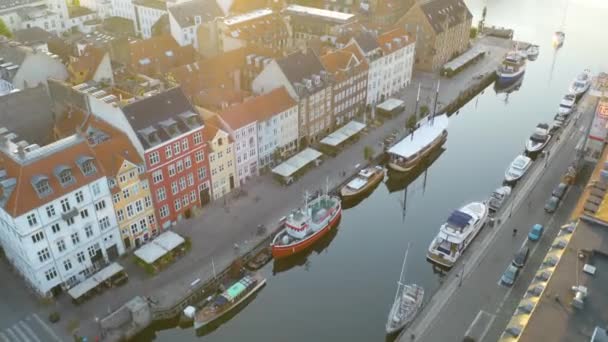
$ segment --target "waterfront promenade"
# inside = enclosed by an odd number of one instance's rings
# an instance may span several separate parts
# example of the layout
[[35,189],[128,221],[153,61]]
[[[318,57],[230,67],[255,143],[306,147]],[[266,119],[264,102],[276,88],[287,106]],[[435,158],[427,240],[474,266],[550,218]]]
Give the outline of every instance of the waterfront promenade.
[[[378,154],[381,149],[379,142],[396,128],[405,126],[407,115],[413,112],[418,83],[422,81],[422,101],[431,107],[435,90],[436,76],[427,74],[416,74],[410,86],[395,97],[405,100],[407,109],[399,116],[385,122],[383,126],[375,129],[371,128],[355,143],[349,146],[335,158],[329,158],[321,165],[308,172],[293,185],[286,187],[277,184],[269,174],[257,177],[244,185],[246,195],[236,198],[229,196],[227,204],[221,199],[202,209],[197,217],[181,222],[173,228],[179,234],[192,238],[192,250],[184,257],[155,276],[150,276],[134,265],[130,255],[120,261],[129,274],[129,282],[122,287],[106,291],[79,306],[72,304],[67,295],[62,295],[55,304],[33,308],[44,320],[50,311],[57,310],[63,315],[61,321],[53,326],[59,336],[70,340],[70,328],[78,327],[78,335],[93,338],[101,333],[95,319],[103,317],[137,295],[149,297],[157,307],[169,307],[189,292],[191,283],[198,279],[203,281],[213,276],[212,261],[217,271],[227,267],[237,255],[245,252],[267,237],[266,235],[257,235],[257,226],[261,224],[269,228],[267,234],[276,226],[277,220],[295,207],[301,205],[304,191],[313,191],[323,187],[325,179],[329,180],[330,185],[342,183],[346,178],[340,175],[345,171],[347,175],[356,171],[355,166],[364,163],[363,147],[371,145]],[[489,38],[480,43],[489,47],[490,54],[452,79],[442,79],[439,108],[457,98],[462,91],[478,82],[477,75],[493,72],[512,42]],[[11,326],[14,322],[6,320],[0,330]]]

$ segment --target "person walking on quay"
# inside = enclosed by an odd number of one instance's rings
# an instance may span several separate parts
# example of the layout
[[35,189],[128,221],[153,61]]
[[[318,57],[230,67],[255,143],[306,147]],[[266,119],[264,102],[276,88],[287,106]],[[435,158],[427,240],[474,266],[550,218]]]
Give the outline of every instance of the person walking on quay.
[[513,231],[513,236],[516,236],[517,232],[517,228],[514,228]]

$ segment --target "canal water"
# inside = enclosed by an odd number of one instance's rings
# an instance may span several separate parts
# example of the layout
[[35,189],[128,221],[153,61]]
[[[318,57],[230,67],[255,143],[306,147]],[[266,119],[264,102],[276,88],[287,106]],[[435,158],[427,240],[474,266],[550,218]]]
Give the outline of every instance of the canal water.
[[[540,44],[540,55],[536,61],[529,62],[521,87],[508,95],[496,92],[492,85],[450,118],[449,135],[443,151],[429,167],[416,178],[400,183],[380,184],[372,194],[355,207],[345,210],[341,223],[335,234],[324,240],[308,255],[288,264],[268,264],[262,271],[268,279],[267,286],[238,313],[204,336],[197,336],[192,328],[180,328],[170,324],[149,329],[137,340],[180,341],[292,341],[380,341],[385,339],[384,330],[387,314],[393,300],[406,246],[411,242],[405,281],[424,285],[428,297],[439,288],[441,278],[425,259],[427,247],[451,211],[471,201],[485,199],[502,181],[504,171],[515,156],[523,150],[525,141],[539,121],[550,122],[571,80],[583,69],[588,68],[594,73],[608,68],[604,21],[608,14],[608,3],[604,0],[570,0],[565,19],[566,0],[468,0],[468,4],[476,19],[480,17],[483,6],[487,5],[487,23],[516,29],[515,39]],[[564,46],[556,53],[551,46],[552,33],[561,28],[567,33]]]

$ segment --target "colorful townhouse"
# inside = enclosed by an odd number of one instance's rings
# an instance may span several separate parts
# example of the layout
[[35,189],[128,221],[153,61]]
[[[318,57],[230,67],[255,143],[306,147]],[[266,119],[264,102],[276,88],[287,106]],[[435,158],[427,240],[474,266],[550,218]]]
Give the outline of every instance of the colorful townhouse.
[[236,163],[234,149],[234,142],[227,131],[221,128],[221,124],[216,116],[205,121],[205,127],[203,133],[208,145],[209,155],[209,167],[211,174],[211,186],[213,199],[216,200],[226,195],[239,186],[237,175]]

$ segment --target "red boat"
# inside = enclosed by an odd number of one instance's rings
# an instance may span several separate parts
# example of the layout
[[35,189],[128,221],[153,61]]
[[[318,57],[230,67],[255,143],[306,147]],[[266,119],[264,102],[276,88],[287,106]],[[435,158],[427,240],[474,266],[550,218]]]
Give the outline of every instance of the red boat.
[[284,258],[296,254],[303,251],[311,246],[318,240],[336,226],[341,216],[341,201],[339,197],[323,194],[305,204],[304,209],[300,208],[293,211],[285,220],[284,227],[274,238],[271,244],[272,254],[275,259]]

